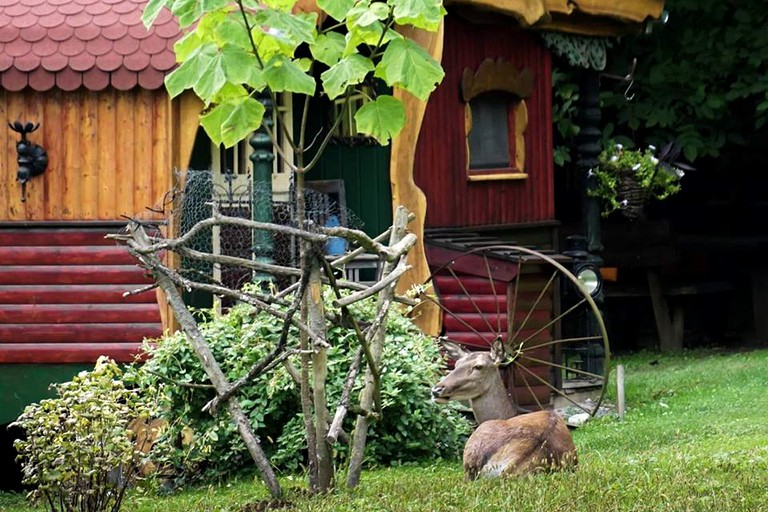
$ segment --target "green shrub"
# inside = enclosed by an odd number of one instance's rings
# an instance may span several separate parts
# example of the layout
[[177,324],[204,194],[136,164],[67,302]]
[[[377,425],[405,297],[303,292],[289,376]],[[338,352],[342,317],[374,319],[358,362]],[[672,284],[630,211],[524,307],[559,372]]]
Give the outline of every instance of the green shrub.
[[14,424],[24,430],[25,438],[14,442],[22,465],[24,483],[37,487],[30,495],[35,500],[43,501],[49,511],[74,512],[116,511],[120,509],[125,489],[136,479],[138,466],[144,461],[141,447],[134,444],[134,434],[128,427],[133,420],[149,417],[152,412],[146,399],[148,395],[126,387],[122,379],[122,371],[114,361],[101,357],[91,372],[81,372],[69,382],[55,385],[57,396],[28,406]]
[[[441,359],[437,346],[402,315],[393,311],[390,315],[383,358],[382,395],[383,419],[374,423],[369,432],[368,465],[405,463],[428,459],[453,458],[459,454],[469,430],[469,424],[456,408],[436,405],[429,400],[429,389],[439,378]],[[161,457],[155,461],[172,470],[175,477],[187,480],[197,477],[217,479],[251,465],[250,456],[225,411],[214,417],[200,410],[216,394],[212,388],[191,387],[184,384],[208,382],[199,361],[182,333],[174,333],[147,347],[151,356],[145,365],[135,367],[136,379],[144,384],[162,388],[163,406],[170,425],[158,448]],[[260,376],[240,391],[239,399],[272,462],[278,469],[289,472],[300,470],[305,462],[306,442],[297,386],[283,366],[278,366],[273,372]],[[231,381],[240,377],[276,345],[282,326],[281,321],[265,313],[256,313],[251,306],[238,305],[222,316],[209,312],[209,319],[201,328],[216,358]],[[358,343],[353,331],[333,325],[327,334],[330,343],[328,384],[329,406],[335,411],[349,363]],[[374,317],[371,303],[358,308],[357,317],[364,321]],[[346,453],[346,445],[337,449],[338,462],[342,463]],[[346,432],[351,432],[354,417],[350,414],[344,426]],[[353,398],[363,386],[359,375]],[[295,332],[290,332],[289,345],[299,335]],[[297,368],[300,362],[291,360]]]

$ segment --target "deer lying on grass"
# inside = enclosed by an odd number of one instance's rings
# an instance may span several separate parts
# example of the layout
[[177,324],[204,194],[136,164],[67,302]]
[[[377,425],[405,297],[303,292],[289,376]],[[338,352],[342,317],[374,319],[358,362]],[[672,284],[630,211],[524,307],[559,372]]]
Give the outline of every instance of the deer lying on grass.
[[552,470],[574,467],[577,462],[576,450],[569,431],[564,421],[554,411],[542,411],[519,415],[509,400],[498,370],[504,359],[504,350],[501,341],[494,343],[490,352],[467,352],[458,344],[442,340],[442,344],[450,357],[456,361],[454,369],[432,388],[432,399],[438,403],[445,403],[451,400],[469,400],[478,426],[466,443],[463,456],[465,477],[471,481],[479,477],[514,476],[541,470]]

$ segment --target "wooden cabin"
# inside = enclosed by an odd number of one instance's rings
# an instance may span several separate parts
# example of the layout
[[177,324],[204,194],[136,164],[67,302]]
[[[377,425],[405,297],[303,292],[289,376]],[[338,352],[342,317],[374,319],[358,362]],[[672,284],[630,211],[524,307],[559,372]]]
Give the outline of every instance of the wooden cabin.
[[[14,419],[26,404],[47,394],[49,382],[65,380],[84,367],[90,367],[99,355],[107,354],[119,361],[131,361],[145,337],[157,337],[163,332],[163,314],[154,291],[124,297],[123,293],[150,283],[127,251],[103,236],[121,230],[130,215],[152,220],[151,208],[160,205],[172,185],[172,170],[186,165],[197,125],[197,105],[187,98],[172,102],[163,86],[164,77],[175,65],[173,45],[179,35],[177,23],[166,12],[150,31],[140,21],[143,0],[80,0],[68,3],[49,0],[13,0],[0,3],[0,262],[0,426]],[[47,168],[22,186],[17,179],[20,135],[6,125],[17,121],[40,126],[25,137],[47,152]]]
[[[163,87],[163,77],[176,65],[172,47],[179,34],[175,21],[164,12],[149,31],[139,22],[144,0],[0,0],[0,113],[4,121],[40,127],[24,136],[47,153],[46,170],[23,185],[18,181],[20,133],[9,128],[0,131],[0,313],[0,425],[14,419],[25,404],[46,394],[49,381],[64,380],[105,353],[123,362],[132,359],[144,337],[159,336],[169,320],[153,291],[124,297],[124,292],[148,284],[147,278],[123,249],[103,237],[122,228],[128,215],[162,221],[151,209],[161,207],[166,193],[173,187],[174,169],[204,166],[216,160],[210,152],[192,152],[197,138],[198,148],[207,146],[197,133],[199,105],[190,95],[171,101]],[[632,29],[661,14],[662,0],[564,2],[559,0],[456,0],[446,3],[449,14],[438,34],[412,33],[444,65],[447,76],[427,104],[396,90],[406,103],[409,124],[389,148],[339,144],[329,149],[312,180],[342,182],[346,206],[360,213],[371,233],[388,224],[393,206],[403,204],[418,216],[411,228],[421,239],[411,258],[413,270],[401,284],[401,291],[426,280],[439,259],[439,251],[430,254],[424,243],[425,228],[434,242],[456,229],[480,231],[505,239],[556,249],[552,166],[550,56],[533,32],[547,30],[604,36]],[[427,332],[440,330],[440,316],[426,307],[419,319]],[[276,195],[285,193],[284,175],[276,168]],[[482,145],[484,136],[493,137],[495,148]],[[481,140],[468,136],[473,125]],[[501,132],[493,126],[498,121],[507,126]]]

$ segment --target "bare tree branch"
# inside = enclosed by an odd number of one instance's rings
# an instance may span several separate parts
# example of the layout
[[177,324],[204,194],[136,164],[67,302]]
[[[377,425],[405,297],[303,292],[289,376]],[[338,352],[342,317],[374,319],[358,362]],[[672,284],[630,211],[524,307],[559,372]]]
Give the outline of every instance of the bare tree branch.
[[335,443],[341,432],[343,420],[345,419],[348,408],[351,391],[358,375],[363,351],[361,346],[356,352],[353,358],[346,376],[338,406],[332,422],[328,431],[327,438],[330,443]]

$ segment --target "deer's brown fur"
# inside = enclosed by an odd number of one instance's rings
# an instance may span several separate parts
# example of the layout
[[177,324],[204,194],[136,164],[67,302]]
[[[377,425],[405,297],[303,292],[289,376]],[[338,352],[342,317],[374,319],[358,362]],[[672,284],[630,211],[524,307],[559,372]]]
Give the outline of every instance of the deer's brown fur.
[[496,343],[490,352],[467,352],[455,343],[443,341],[443,345],[455,362],[454,370],[443,378],[432,390],[433,399],[437,402],[446,402],[450,400],[469,400],[479,425],[467,441],[463,456],[465,476],[470,480],[481,477],[514,476],[541,470],[552,470],[574,467],[577,462],[576,449],[569,431],[561,417],[552,411],[540,411],[521,415],[517,415],[509,400],[498,370],[503,360],[503,347]]

